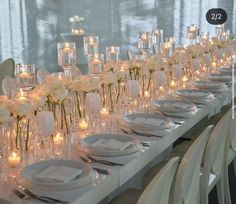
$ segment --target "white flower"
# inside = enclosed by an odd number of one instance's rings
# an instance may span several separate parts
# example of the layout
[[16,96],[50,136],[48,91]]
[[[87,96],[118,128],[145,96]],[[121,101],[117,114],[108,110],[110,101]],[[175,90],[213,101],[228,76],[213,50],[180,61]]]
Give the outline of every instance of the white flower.
[[34,107],[33,104],[30,100],[24,99],[26,100],[21,100],[17,99],[14,101],[13,102],[11,106],[11,112],[16,115],[20,117],[26,116],[33,112],[34,111]]
[[102,83],[104,84],[108,84],[106,85],[111,84],[117,83],[117,75],[115,73],[109,72],[105,72],[104,74],[103,72],[102,79]]
[[10,113],[6,107],[0,106],[0,124],[5,122],[9,121],[10,117]]
[[72,86],[75,87],[76,87],[77,91],[87,92],[91,92],[95,90],[99,89],[100,85],[100,79],[95,77],[93,77],[86,75],[82,75],[78,78],[80,79],[76,82],[77,83]]
[[7,103],[8,101],[8,100],[7,96],[3,95],[0,95],[0,105],[3,105]]
[[58,89],[62,87],[62,83],[61,80],[59,80],[57,76],[49,75],[46,77],[46,84],[49,90],[53,90]]
[[64,101],[68,95],[68,90],[66,89],[58,89],[51,93],[50,97],[50,101],[54,103],[60,103]]

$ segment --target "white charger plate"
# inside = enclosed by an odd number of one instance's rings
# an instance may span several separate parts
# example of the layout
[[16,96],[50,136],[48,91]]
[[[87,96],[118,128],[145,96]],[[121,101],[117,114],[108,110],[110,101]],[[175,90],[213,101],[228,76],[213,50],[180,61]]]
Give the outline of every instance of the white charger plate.
[[225,85],[226,87],[225,83],[221,82],[213,81],[200,81],[202,80],[193,82],[193,85],[199,88],[204,88],[208,89],[206,88],[215,89],[219,89],[224,87]]
[[[86,164],[81,162],[69,160],[47,160],[45,161],[39,162],[31,165],[23,169],[20,174],[25,184],[26,185],[30,185],[34,186],[50,188],[55,189],[59,189],[64,190],[62,189],[74,188],[82,186],[87,185],[92,182],[95,178],[93,178],[92,173],[93,169]],[[35,178],[36,175],[44,170],[50,166],[65,166],[82,170],[82,173],[74,179],[68,182],[50,182],[40,181],[36,179]]]
[[[94,134],[96,135],[91,135],[80,140],[78,147],[79,151],[85,152],[85,153],[98,156],[114,157],[117,156],[123,156],[127,155],[132,154],[139,151],[139,146],[138,148],[139,142],[138,140],[131,136],[119,134]],[[106,148],[94,147],[90,145],[100,139],[113,139],[122,142],[131,142],[132,144],[127,148],[123,150],[115,150],[110,148]]]

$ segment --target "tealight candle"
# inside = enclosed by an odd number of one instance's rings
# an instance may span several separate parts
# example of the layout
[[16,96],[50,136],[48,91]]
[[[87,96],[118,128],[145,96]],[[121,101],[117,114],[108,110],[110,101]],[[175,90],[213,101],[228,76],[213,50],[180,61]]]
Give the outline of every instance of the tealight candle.
[[183,82],[187,82],[188,80],[187,76],[184,75],[182,79]]
[[10,167],[16,167],[20,165],[20,156],[17,154],[18,153],[13,151],[8,157],[8,163]]
[[19,77],[22,78],[30,78],[32,76],[27,72],[21,72],[23,73],[19,74]]
[[170,84],[170,88],[174,89],[175,87],[176,89],[176,84],[174,80],[171,80]]
[[159,88],[159,90],[160,94],[164,93],[165,90],[164,89],[161,85]]
[[83,119],[79,124],[80,131],[81,130],[87,130],[88,128],[88,123]]
[[26,100],[26,96],[25,98],[24,93],[22,89],[20,89],[20,95],[18,99],[21,101]]
[[63,136],[61,132],[56,132],[54,138],[53,136],[53,140],[54,144],[59,144],[57,145],[62,144],[63,140]]
[[116,52],[113,46],[110,48],[110,53],[115,54]]
[[109,112],[106,108],[102,108],[101,112],[100,113],[101,118],[104,119],[108,118],[109,114]]
[[150,95],[148,91],[146,91],[144,92],[144,96],[146,99],[150,98]]
[[97,65],[102,63],[101,60],[100,60],[96,58],[91,62],[96,65]]

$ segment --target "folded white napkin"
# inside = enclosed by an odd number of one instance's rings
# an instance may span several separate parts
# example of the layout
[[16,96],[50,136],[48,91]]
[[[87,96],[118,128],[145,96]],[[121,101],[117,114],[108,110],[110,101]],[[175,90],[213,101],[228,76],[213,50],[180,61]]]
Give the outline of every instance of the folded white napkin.
[[137,117],[133,120],[131,121],[133,122],[145,125],[150,125],[159,126],[163,124],[164,122],[164,121],[158,118],[149,118],[141,117]]
[[95,142],[92,144],[90,145],[93,147],[105,148],[109,149],[120,150],[124,150],[133,144],[130,142],[123,142],[112,139],[106,139],[100,138],[102,139],[99,139]]
[[34,178],[39,181],[48,182],[64,182],[64,183],[68,182],[72,180],[76,177],[82,173],[82,171],[81,169],[77,169],[65,166],[49,166],[49,167],[45,169],[36,175],[35,176]]

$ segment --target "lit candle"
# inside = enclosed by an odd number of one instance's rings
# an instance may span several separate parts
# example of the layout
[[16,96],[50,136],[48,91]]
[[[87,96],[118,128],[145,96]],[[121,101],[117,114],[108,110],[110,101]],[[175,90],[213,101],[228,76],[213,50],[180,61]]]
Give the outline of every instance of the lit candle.
[[97,58],[96,58],[91,62],[96,65],[103,63],[100,61],[102,60],[100,60]]
[[72,51],[71,50],[69,46],[69,43],[65,43],[65,46],[63,50],[64,53],[68,53]]
[[150,98],[150,95],[148,91],[146,91],[144,92],[144,96],[146,99]]
[[161,85],[159,88],[159,90],[160,94],[164,93],[165,90],[164,89]]
[[188,80],[187,76],[185,74],[182,79],[183,82],[187,82]]
[[97,44],[94,42],[94,39],[90,37],[89,40],[88,45],[89,43],[89,46],[93,47]]
[[110,48],[110,53],[115,54],[116,52],[113,46]]
[[17,153],[13,151],[9,156],[8,159],[8,163],[10,167],[16,167],[20,165],[20,157]]
[[108,118],[109,114],[109,112],[105,107],[103,108],[102,109],[100,113],[101,118],[104,119]]
[[54,135],[53,140],[54,144],[58,144],[59,145],[63,143],[63,137],[61,133],[62,132],[56,132],[55,137]]
[[87,130],[88,128],[88,123],[83,119],[79,124],[80,131],[81,130]]
[[29,73],[26,71],[24,71],[18,75],[20,76],[18,77],[23,78],[30,78],[31,77]]
[[147,41],[148,39],[147,35],[145,34],[144,33],[141,37],[141,38],[143,41]]
[[170,85],[170,86],[172,89],[176,88],[176,84],[174,80],[171,80]]
[[22,101],[22,100],[26,100],[26,96],[25,98],[24,93],[22,89],[20,89],[19,98],[18,99]]

